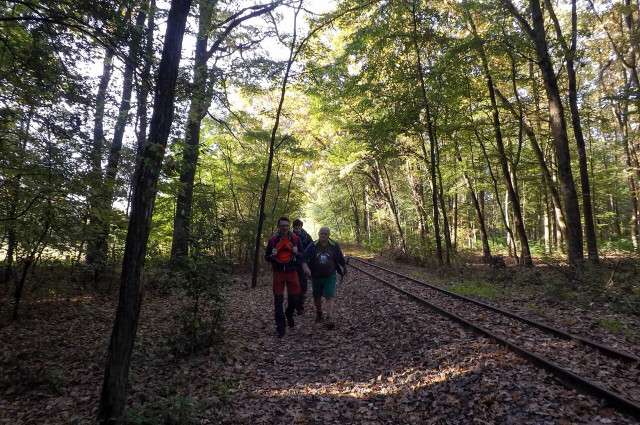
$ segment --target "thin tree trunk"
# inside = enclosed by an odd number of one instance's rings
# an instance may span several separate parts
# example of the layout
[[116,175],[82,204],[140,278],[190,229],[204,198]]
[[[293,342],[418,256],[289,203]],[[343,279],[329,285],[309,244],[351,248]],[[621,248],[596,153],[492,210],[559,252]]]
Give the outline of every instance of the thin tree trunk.
[[545,160],[544,155],[537,141],[537,138],[533,127],[528,123],[518,114],[513,106],[503,94],[496,88],[496,94],[500,99],[503,105],[518,119],[522,120],[523,125],[523,129],[529,140],[538,161],[542,175],[544,184],[550,194],[556,218],[558,222],[559,229],[565,237],[566,233],[566,225],[559,195],[554,183],[553,178]]
[[435,133],[432,124],[431,108],[428,100],[420,49],[418,45],[418,25],[417,18],[416,3],[412,1],[412,28],[414,52],[416,56],[416,66],[420,83],[421,94],[426,116],[426,124],[430,147],[429,153],[427,156],[424,140],[424,136],[420,135],[422,151],[425,158],[430,158],[429,164],[432,189],[433,222],[438,264],[442,266],[444,262],[440,229],[438,205],[438,187],[436,175],[436,164]]
[[443,230],[445,238],[445,263],[447,266],[451,266],[451,256],[452,248],[451,235],[446,205],[440,168],[440,161],[439,148],[436,142],[436,167],[439,184],[438,185],[439,190],[438,191],[440,202],[440,207],[442,212],[443,226]]
[[468,21],[474,35],[477,39],[477,49],[479,53],[485,77],[490,99],[492,111],[492,118],[495,135],[495,139],[507,193],[513,210],[515,226],[520,240],[521,258],[521,264],[525,266],[532,266],[533,264],[526,231],[524,225],[520,203],[510,172],[502,136],[501,123],[496,97],[496,93],[482,42],[479,38],[472,17],[468,14]]
[[458,241],[458,228],[459,216],[459,212],[458,193],[456,192],[454,196],[454,200],[453,229],[453,248],[457,253]]
[[119,424],[123,422],[129,368],[135,340],[143,292],[142,274],[161,164],[173,119],[175,91],[185,27],[192,0],[172,0],[168,18],[163,50],[156,83],[156,90],[153,114],[150,125],[149,140],[142,149],[142,155],[138,158],[133,183],[132,208],[127,235],[123,260],[119,299],[113,329],[107,354],[106,365],[97,419],[99,423]]
[[14,292],[14,306],[12,316],[12,320],[17,320],[18,316],[19,306],[25,282],[26,282],[27,275],[30,268],[34,263],[38,252],[50,228],[50,218],[47,218],[44,225],[43,230],[37,242],[27,256],[24,263],[21,277],[17,283]]
[[[144,65],[140,75],[140,80],[137,92],[137,107],[136,116],[138,120],[137,147],[136,154],[139,156],[146,141],[147,134],[148,120],[147,109],[148,111],[148,98],[151,87],[151,66],[153,62],[154,54],[153,44],[155,23],[156,0],[150,0],[149,12],[149,16],[145,33],[143,61]],[[130,198],[132,198],[128,192],[127,201],[127,215],[129,211]]]
[[[507,236],[507,243],[510,253],[516,261],[516,263],[521,263],[517,253],[517,249],[513,232],[509,224],[509,220],[508,213],[502,205],[498,188],[498,182],[493,171],[490,159],[484,144],[477,130],[474,130],[477,139],[482,149],[490,176],[492,180],[496,203],[500,209],[501,215]],[[484,204],[482,209],[484,212]]]
[[95,204],[96,214],[91,216],[92,222],[90,226],[96,231],[88,242],[87,254],[95,268],[95,274],[96,278],[103,273],[106,262],[110,221],[109,217],[112,211],[112,205],[115,189],[115,181],[120,160],[120,154],[125,131],[128,121],[134,82],[133,80],[135,68],[140,54],[142,33],[147,16],[148,2],[143,2],[141,9],[137,15],[134,30],[129,49],[130,54],[126,61],[123,82],[122,96],[112,142],[108,157],[106,170],[102,186],[98,189],[100,192],[97,203]]
[[545,252],[545,254],[551,254],[551,239],[552,235],[551,226],[551,221],[549,212],[548,199],[546,191],[544,194],[544,220],[543,224],[544,228]]
[[407,252],[405,235],[401,225],[399,217],[399,213],[395,199],[387,168],[383,164],[382,169],[383,170],[389,197],[389,204],[392,211],[394,217],[397,230],[399,235],[401,239],[401,246],[402,254],[406,255]]
[[469,191],[476,216],[479,229],[481,236],[483,255],[483,262],[489,262],[491,258],[491,252],[483,214],[481,210],[479,202],[467,173],[463,171],[463,177],[466,185]]
[[264,212],[267,192],[271,175],[273,159],[275,154],[276,146],[276,137],[279,125],[280,118],[284,102],[290,71],[296,55],[297,21],[298,13],[300,12],[301,4],[299,4],[295,11],[294,24],[294,31],[289,54],[282,84],[279,102],[276,112],[274,125],[271,133],[269,149],[269,155],[265,177],[261,193],[259,207],[258,224],[254,249],[252,279],[252,288],[257,287],[258,268],[262,242],[262,232],[264,220]]
[[426,240],[426,213],[424,203],[424,189],[422,183],[416,179],[413,173],[413,168],[407,160],[407,179],[412,192],[412,198],[418,221],[418,229],[420,236],[420,240],[425,243]]
[[399,213],[386,167],[377,160],[374,160],[371,173],[365,173],[365,174],[373,184],[382,198],[383,198],[387,205],[390,213],[394,220],[394,223],[396,227],[396,233],[399,235],[401,242],[400,248],[403,255],[406,254],[406,241],[399,217]]
[[[629,187],[630,204],[631,208],[629,223],[630,227],[630,235],[634,251],[638,251],[639,247],[638,222],[638,216],[639,200],[638,188],[633,173],[629,172],[627,178],[627,183]],[[632,169],[633,163],[630,146],[632,144],[629,133],[628,112],[628,107],[626,105],[616,105],[613,109],[613,113],[616,118],[618,125],[618,129],[620,133],[625,154],[625,162],[628,170]]]
[[180,172],[180,190],[177,197],[171,253],[171,258],[175,259],[187,256],[191,229],[191,209],[193,201],[193,189],[200,144],[200,126],[210,102],[207,87],[208,81],[207,48],[215,1],[207,0],[199,0],[199,29],[196,41],[195,52],[194,74],[192,86],[193,90],[185,133],[185,144]]
[[360,211],[358,199],[358,196],[355,185],[352,182],[348,181],[345,183],[349,196],[350,202],[352,209],[354,230],[356,242],[356,244],[360,246],[362,241],[362,233],[360,221]]
[[[629,187],[631,208],[630,221],[630,233],[632,244],[634,251],[638,251],[639,247],[639,231],[638,227],[639,213],[638,191],[639,189],[633,174],[629,172],[627,179]],[[631,157],[628,136],[625,139],[625,150],[627,166],[629,169],[631,166]]]
[[367,236],[367,240],[370,241],[371,237],[371,226],[370,219],[369,206],[367,192],[367,186],[362,184],[362,189],[363,211],[363,220],[364,230]]
[[95,268],[97,278],[104,265],[104,254],[106,250],[105,242],[106,236],[101,233],[104,227],[102,220],[106,203],[103,197],[103,187],[102,168],[101,164],[105,142],[104,131],[104,118],[108,85],[110,81],[113,62],[114,51],[107,47],[103,61],[103,70],[98,87],[96,99],[96,109],[94,117],[93,145],[90,155],[90,183],[91,191],[89,197],[89,208],[90,212],[89,225],[89,234],[86,255],[86,263]]

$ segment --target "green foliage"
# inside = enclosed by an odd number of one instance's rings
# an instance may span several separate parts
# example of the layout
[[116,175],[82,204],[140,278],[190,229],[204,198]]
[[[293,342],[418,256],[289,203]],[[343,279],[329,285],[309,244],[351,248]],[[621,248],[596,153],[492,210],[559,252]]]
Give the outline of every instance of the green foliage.
[[180,356],[187,355],[210,348],[222,340],[222,316],[224,309],[224,301],[222,295],[222,290],[228,279],[225,272],[229,261],[215,255],[202,253],[196,253],[187,258],[182,258],[168,262],[163,266],[155,266],[151,286],[161,294],[170,295],[180,300],[174,317],[178,322],[181,330],[173,336],[171,344],[175,353]]
[[450,287],[449,289],[453,292],[461,295],[473,297],[480,297],[490,299],[499,299],[504,296],[504,290],[499,291],[495,286],[489,283],[483,278],[479,276],[465,278],[461,283],[457,283]]
[[526,311],[538,314],[539,315],[543,315],[546,311],[535,303],[526,303],[524,307]]
[[603,318],[598,321],[598,324],[601,328],[610,332],[620,333],[621,332],[625,329],[625,326],[619,321],[614,319],[604,318]]

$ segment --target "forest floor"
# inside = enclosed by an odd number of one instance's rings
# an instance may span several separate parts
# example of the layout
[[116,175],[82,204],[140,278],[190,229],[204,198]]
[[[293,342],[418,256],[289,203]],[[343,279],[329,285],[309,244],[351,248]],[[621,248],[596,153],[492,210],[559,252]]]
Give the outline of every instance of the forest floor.
[[[176,357],[171,341],[177,331],[175,317],[176,299],[149,291],[145,295],[128,387],[128,423],[169,424],[485,424],[630,424],[639,422],[561,385],[556,379],[503,348],[411,302],[407,298],[352,269],[336,289],[336,329],[328,330],[316,322],[311,301],[307,303],[307,315],[295,317],[295,324],[282,339],[276,337],[273,316],[273,301],[269,272],[261,274],[256,288],[250,288],[250,276],[236,276],[224,292],[226,306],[223,341],[208,352]],[[115,296],[104,297],[88,292],[82,296],[40,291],[32,296],[25,295],[19,321],[1,323],[0,333],[0,424],[93,424],[98,405],[104,361],[115,310]],[[430,271],[415,266],[395,264],[395,268],[447,287],[471,280],[471,286],[481,287],[479,276],[500,294],[496,300],[486,288],[481,297],[580,334],[640,354],[640,317],[637,310],[624,308],[626,302],[585,302],[579,298],[568,299],[549,289],[548,283],[558,278],[557,272],[536,270],[523,275],[515,266],[500,271],[470,263],[454,272]],[[1,309],[7,311],[10,299],[3,295]],[[572,292],[577,293],[581,282],[574,279]]]

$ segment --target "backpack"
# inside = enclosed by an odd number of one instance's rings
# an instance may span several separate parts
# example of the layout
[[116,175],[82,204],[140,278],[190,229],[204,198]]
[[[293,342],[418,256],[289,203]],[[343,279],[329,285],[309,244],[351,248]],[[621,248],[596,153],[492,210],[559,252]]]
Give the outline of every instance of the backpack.
[[[275,234],[270,238],[270,245],[277,250],[280,245],[281,239],[279,232]],[[299,240],[298,236],[293,232],[289,232],[289,241],[292,247],[296,246]],[[291,265],[295,265],[297,262],[297,255],[292,255],[290,259],[286,262],[282,262],[276,259],[276,263]]]

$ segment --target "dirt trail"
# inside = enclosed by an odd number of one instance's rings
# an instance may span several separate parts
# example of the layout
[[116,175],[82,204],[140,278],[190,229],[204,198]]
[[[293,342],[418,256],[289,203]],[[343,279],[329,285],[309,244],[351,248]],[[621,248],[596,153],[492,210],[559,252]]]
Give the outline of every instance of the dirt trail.
[[479,423],[527,424],[572,423],[635,423],[599,405],[594,399],[580,395],[560,385],[552,378],[511,353],[410,302],[404,297],[354,271],[337,287],[336,330],[328,330],[314,322],[315,316],[309,302],[306,316],[296,317],[296,324],[281,340],[275,336],[271,289],[268,283],[251,290],[239,282],[226,293],[230,306],[227,326],[231,347],[227,365],[219,374],[231,388],[229,403],[219,419],[226,424],[378,424],[445,423],[456,424]]

